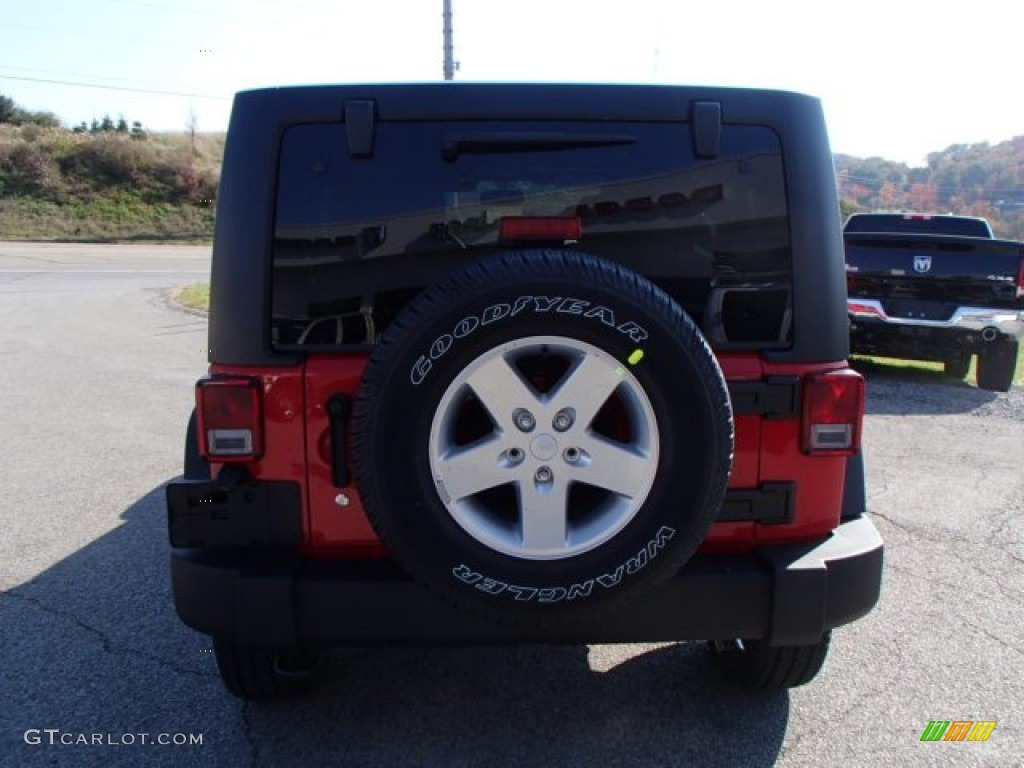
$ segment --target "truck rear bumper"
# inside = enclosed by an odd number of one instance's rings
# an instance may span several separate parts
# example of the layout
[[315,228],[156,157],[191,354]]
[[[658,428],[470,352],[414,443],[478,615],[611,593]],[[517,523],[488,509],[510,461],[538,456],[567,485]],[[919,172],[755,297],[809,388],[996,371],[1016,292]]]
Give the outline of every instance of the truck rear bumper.
[[558,629],[496,625],[466,614],[437,599],[390,561],[315,561],[266,552],[238,552],[183,549],[172,552],[171,573],[176,609],[185,623],[203,633],[233,635],[248,643],[287,646],[302,642],[330,645],[408,644],[472,645],[476,644],[649,642],[706,639],[764,639],[775,645],[814,644],[826,630],[854,621],[871,610],[880,595],[883,541],[869,518],[862,516],[842,523],[828,539],[813,545],[770,547],[748,555],[708,555],[696,557],[670,582],[652,595],[611,617],[578,622]]
[[[998,335],[1007,336],[1019,339],[1024,335],[1024,311],[1019,310],[975,307],[960,307],[946,320],[932,320],[908,317],[895,317],[887,314],[881,301],[873,299],[857,298],[849,298],[848,303],[848,313],[851,321],[898,326],[913,326],[923,328],[966,331],[984,335],[991,329]],[[984,340],[995,340],[993,336]]]

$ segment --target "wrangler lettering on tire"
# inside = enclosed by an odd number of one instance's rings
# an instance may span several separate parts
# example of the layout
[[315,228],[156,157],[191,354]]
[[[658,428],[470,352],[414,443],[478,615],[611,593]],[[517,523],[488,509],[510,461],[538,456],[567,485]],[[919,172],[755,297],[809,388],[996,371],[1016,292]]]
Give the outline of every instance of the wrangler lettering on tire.
[[357,479],[369,518],[379,536],[413,577],[462,607],[501,621],[546,622],[617,607],[678,571],[702,541],[722,500],[732,458],[732,419],[729,399],[719,367],[695,324],[669,297],[636,273],[585,254],[537,250],[506,253],[465,267],[422,293],[389,327],[372,355],[355,408],[354,437]]
[[452,570],[453,576],[464,583],[472,585],[477,589],[491,595],[497,595],[506,591],[519,601],[528,601],[537,597],[540,602],[556,602],[590,597],[595,584],[608,589],[615,587],[622,583],[624,573],[633,574],[649,563],[674,535],[675,531],[667,526],[663,526],[652,540],[624,565],[619,565],[614,571],[566,587],[531,588],[508,584],[485,576],[462,564]]

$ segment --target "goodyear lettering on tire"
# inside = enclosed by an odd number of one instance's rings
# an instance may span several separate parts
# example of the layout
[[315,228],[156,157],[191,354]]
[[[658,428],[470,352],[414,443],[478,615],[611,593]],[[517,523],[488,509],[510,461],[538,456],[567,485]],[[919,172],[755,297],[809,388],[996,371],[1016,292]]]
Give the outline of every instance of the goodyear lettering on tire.
[[589,301],[570,297],[520,296],[511,303],[500,303],[489,306],[478,315],[468,315],[457,322],[451,332],[443,333],[434,340],[425,354],[421,354],[413,364],[410,373],[410,381],[415,386],[421,384],[431,372],[434,363],[450,351],[456,340],[466,338],[481,328],[528,311],[538,314],[551,313],[579,316],[597,321],[629,337],[633,342],[638,343],[649,337],[644,328],[633,321],[618,322],[613,310],[603,305],[595,305]]

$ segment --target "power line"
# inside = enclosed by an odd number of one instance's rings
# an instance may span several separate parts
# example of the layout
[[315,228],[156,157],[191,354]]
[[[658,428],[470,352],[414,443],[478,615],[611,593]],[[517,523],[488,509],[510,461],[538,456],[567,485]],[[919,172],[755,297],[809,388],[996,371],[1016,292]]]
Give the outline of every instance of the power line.
[[0,79],[55,84],[68,86],[151,94],[176,96],[214,100],[229,100],[233,97],[223,95],[205,94],[137,88],[90,83],[75,82],[62,80],[15,76],[0,74]]
[[301,14],[303,8],[318,15],[319,11],[310,6],[297,5],[295,0],[290,0],[288,8],[300,10],[300,15],[293,14],[285,18],[275,18],[233,13],[220,13],[206,9],[137,0],[105,0],[109,3],[176,13],[184,13],[198,15],[213,19],[222,19],[232,22],[236,25],[243,23],[255,28],[276,31],[283,26],[300,26],[305,39],[315,39],[336,42],[338,36],[322,31],[319,17],[313,21]]
[[[79,78],[84,81],[103,81],[127,83],[136,86],[146,86],[158,88],[166,87],[171,88],[175,87],[162,83],[156,83],[133,80],[128,78],[114,77],[85,73],[80,71],[76,72],[49,70],[0,64],[0,69],[31,73],[38,75],[67,76]],[[0,72],[0,77],[4,76]]]
[[225,19],[236,22],[242,21],[256,22],[274,27],[284,24],[295,24],[295,19],[277,19],[234,14],[224,14],[204,9],[158,3],[144,2],[140,0],[107,0],[107,2],[125,5],[166,11],[190,13],[208,17]]
[[[0,22],[0,28],[8,28],[43,33],[49,35],[63,35],[87,39],[111,41],[122,45],[158,47],[170,50],[197,52],[197,47],[165,42],[160,40],[140,38],[126,38],[78,30],[50,29],[28,25]],[[283,25],[290,24],[294,26],[295,22],[291,20],[276,21],[257,19],[253,17],[239,16],[227,17],[214,13],[205,13],[204,15],[226,18],[236,21],[253,21],[252,28],[259,30],[273,32]],[[320,31],[303,28],[304,38],[334,42],[338,41],[337,36]],[[159,7],[170,10],[172,6],[151,6],[145,3],[130,3],[136,5],[151,7]],[[126,0],[109,0],[113,2],[126,2]],[[196,13],[204,13],[198,10],[192,10]]]
[[129,45],[141,45],[149,47],[157,46],[175,50],[197,51],[195,47],[178,45],[147,39],[129,39],[87,32],[43,28],[26,25],[13,24],[2,22],[0,27],[16,29],[77,37],[106,40]]

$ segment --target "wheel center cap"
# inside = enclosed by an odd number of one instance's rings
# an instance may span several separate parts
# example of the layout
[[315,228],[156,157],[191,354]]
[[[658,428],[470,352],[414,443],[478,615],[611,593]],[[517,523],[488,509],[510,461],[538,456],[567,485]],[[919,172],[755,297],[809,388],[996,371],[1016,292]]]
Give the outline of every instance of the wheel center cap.
[[554,436],[547,434],[539,434],[530,442],[530,451],[534,458],[541,461],[547,461],[553,458],[556,454],[558,449],[558,445]]

